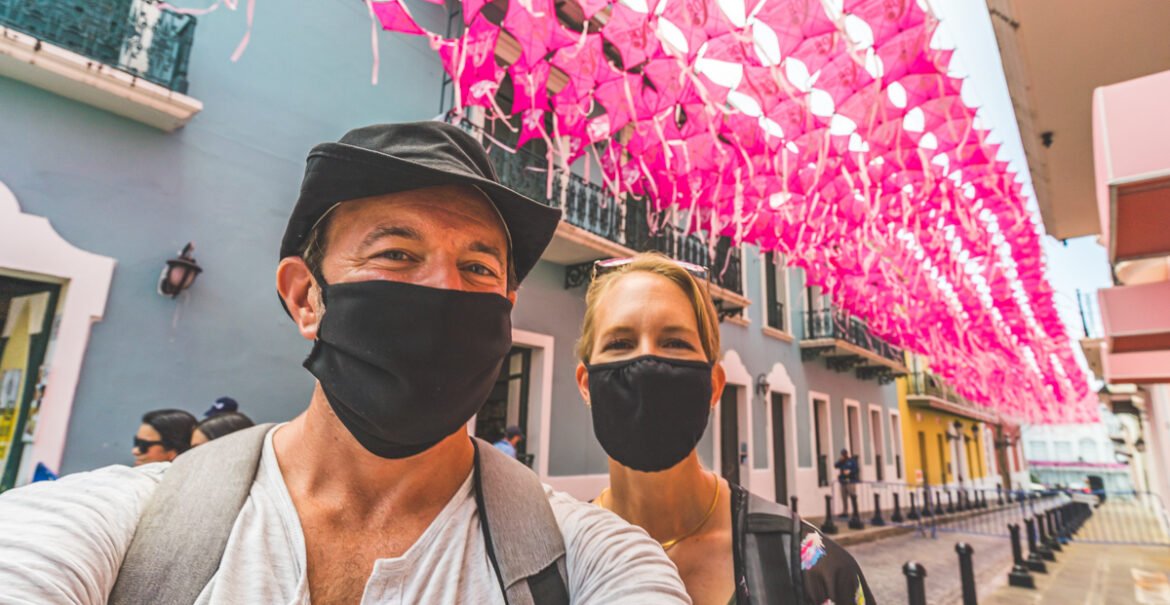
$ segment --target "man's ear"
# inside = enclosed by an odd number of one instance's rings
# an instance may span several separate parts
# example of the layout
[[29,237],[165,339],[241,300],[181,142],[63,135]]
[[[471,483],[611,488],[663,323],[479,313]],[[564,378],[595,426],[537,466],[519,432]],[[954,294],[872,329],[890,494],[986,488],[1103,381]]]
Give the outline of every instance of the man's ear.
[[301,334],[306,340],[316,340],[322,309],[320,305],[320,290],[303,259],[294,255],[281,260],[276,271],[276,283],[277,291],[293,319],[296,323]]
[[587,406],[591,404],[588,379],[588,370],[583,362],[579,362],[576,371],[576,378],[579,391],[584,401]]

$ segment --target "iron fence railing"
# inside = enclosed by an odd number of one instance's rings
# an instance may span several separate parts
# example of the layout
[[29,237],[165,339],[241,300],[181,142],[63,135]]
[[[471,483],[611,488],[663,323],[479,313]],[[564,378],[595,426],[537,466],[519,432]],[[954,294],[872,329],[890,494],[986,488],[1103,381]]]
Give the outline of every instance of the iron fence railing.
[[[1044,535],[1052,537],[1054,515],[1071,507],[1083,507],[1091,518],[1078,533],[1077,539],[1084,542],[1125,545],[1170,545],[1170,514],[1159,497],[1153,493],[1128,490],[1110,491],[1042,490],[1006,490],[997,485],[909,485],[901,482],[863,481],[854,483],[847,489],[836,480],[829,489],[826,504],[831,518],[822,517],[820,509],[810,509],[804,516],[832,526],[846,518],[851,529],[892,524],[916,527],[920,533],[934,537],[941,533],[970,534],[1009,538],[1009,525],[1025,526],[1034,523],[1042,545]],[[856,498],[856,507],[852,497],[845,499],[846,490]]]
[[[620,205],[602,187],[570,172],[556,171],[549,177],[547,159],[524,150],[511,150],[495,144],[488,146],[488,154],[502,183],[526,196],[563,210],[563,221],[635,251],[658,251],[676,259],[708,268],[714,285],[739,294],[743,294],[741,250],[726,238],[720,238],[713,251],[705,239],[695,234],[689,234],[669,223],[652,228],[645,201],[637,198]],[[484,133],[465,119],[449,117],[452,122],[471,133],[479,135]],[[499,137],[506,143],[511,143],[509,134]]]
[[966,406],[977,407],[975,403],[959,394],[955,389],[935,374],[923,371],[918,371],[910,374],[908,378],[908,396],[929,396]]
[[193,44],[196,21],[194,17],[165,9],[155,0],[0,0],[0,26],[21,32],[53,45],[75,52],[102,64],[184,94],[188,87],[187,75],[189,59]]
[[871,333],[864,322],[834,307],[822,309],[807,310],[804,330],[806,339],[836,339],[845,341],[899,363],[904,363],[903,351]]
[[779,330],[785,330],[785,311],[784,302],[777,300],[773,300],[769,302],[767,325],[772,328]]

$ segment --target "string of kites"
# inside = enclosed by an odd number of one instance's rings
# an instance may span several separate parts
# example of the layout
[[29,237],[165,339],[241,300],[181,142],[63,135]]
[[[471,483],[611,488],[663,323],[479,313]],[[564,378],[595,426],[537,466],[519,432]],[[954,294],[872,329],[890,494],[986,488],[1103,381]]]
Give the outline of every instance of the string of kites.
[[[667,220],[715,239],[723,235],[783,254],[843,310],[864,320],[875,335],[928,357],[932,368],[966,398],[993,409],[1008,421],[1035,423],[1096,422],[1097,406],[1057,312],[1044,271],[1039,233],[1019,184],[964,95],[964,80],[949,74],[952,52],[925,0],[619,0],[461,0],[464,29],[452,39],[422,29],[399,0],[366,1],[375,28],[427,37],[454,83],[455,111],[480,106],[496,125],[516,131],[517,148],[532,140],[544,141],[551,170],[591,156],[614,200],[647,200],[654,226]],[[501,107],[497,94],[505,84],[512,90],[508,108]]]

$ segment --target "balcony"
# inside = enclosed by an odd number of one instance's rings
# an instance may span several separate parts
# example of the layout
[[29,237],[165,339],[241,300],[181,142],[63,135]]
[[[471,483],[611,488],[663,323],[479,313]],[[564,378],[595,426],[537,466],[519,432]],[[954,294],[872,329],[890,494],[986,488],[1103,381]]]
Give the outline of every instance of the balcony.
[[[713,253],[706,240],[696,234],[687,234],[670,224],[651,230],[645,201],[632,199],[620,204],[603,188],[573,173],[554,172],[550,183],[547,159],[523,149],[513,152],[498,145],[489,145],[488,154],[502,183],[527,196],[562,210],[564,214],[556,237],[544,254],[543,259],[565,266],[565,288],[581,286],[590,279],[593,261],[604,258],[625,257],[644,251],[657,251],[679,260],[708,268],[711,274],[710,291],[721,318],[741,314],[750,301],[743,295],[741,250],[724,237],[718,242]],[[481,138],[485,133],[464,119],[452,118],[453,123]]]
[[999,421],[996,415],[961,395],[934,373],[918,371],[909,374],[906,382],[907,388],[907,402],[911,407],[928,408],[982,422],[995,424]]
[[200,102],[185,95],[188,87],[187,70],[194,39],[195,18],[163,9],[151,0],[0,0],[0,74],[75,100],[169,131],[182,126],[203,108]]
[[823,357],[830,369],[842,372],[854,370],[859,379],[877,379],[880,384],[887,384],[897,377],[908,373],[902,350],[871,334],[864,322],[830,306],[831,308],[805,311],[804,338],[801,342],[802,359],[807,361]]

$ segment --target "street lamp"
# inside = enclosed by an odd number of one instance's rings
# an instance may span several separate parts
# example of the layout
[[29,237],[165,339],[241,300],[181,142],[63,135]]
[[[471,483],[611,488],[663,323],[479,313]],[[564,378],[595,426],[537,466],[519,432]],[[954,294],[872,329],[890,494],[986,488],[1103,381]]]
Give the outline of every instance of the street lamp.
[[194,248],[193,242],[188,242],[180,252],[178,257],[167,260],[161,274],[158,289],[159,295],[168,296],[174,298],[193,284],[196,278],[203,270],[192,255]]

